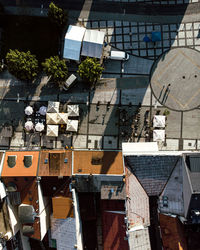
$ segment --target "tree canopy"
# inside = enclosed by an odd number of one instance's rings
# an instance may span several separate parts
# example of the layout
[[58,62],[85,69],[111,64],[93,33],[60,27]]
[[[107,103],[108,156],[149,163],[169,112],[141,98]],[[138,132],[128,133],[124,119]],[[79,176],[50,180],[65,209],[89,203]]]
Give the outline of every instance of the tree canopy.
[[61,84],[67,79],[68,75],[68,69],[66,63],[67,62],[63,59],[61,59],[57,56],[53,56],[45,60],[42,64],[44,72],[48,75],[47,76],[51,78],[51,80],[55,82],[56,83]]
[[79,65],[78,72],[79,76],[86,82],[91,83],[96,83],[99,79],[101,75],[104,68],[102,67],[96,58],[87,58]]
[[57,27],[62,29],[67,23],[67,12],[61,8],[60,8],[57,6],[52,2],[49,4],[48,15],[49,19],[50,17],[51,22],[57,25]]
[[24,52],[23,52],[16,50],[11,50],[7,53],[6,58],[7,66],[10,73],[14,75],[17,78],[24,81],[28,80],[32,80],[37,76],[38,70],[38,60],[37,60],[35,55],[32,55],[30,51]]

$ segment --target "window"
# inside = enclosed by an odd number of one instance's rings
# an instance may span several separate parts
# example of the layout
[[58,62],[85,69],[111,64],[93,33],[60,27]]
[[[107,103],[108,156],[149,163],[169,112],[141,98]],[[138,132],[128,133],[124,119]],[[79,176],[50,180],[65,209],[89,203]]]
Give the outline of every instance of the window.
[[8,167],[13,168],[16,164],[16,160],[17,156],[15,155],[9,155],[7,160],[8,166]]
[[24,157],[24,166],[27,168],[31,167],[32,163],[32,160],[33,156],[31,155],[27,155],[25,156]]

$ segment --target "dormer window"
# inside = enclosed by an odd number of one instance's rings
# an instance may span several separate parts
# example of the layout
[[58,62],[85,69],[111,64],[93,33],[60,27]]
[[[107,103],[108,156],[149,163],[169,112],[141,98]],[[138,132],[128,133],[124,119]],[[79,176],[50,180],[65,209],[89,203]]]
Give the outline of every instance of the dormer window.
[[24,157],[24,165],[27,169],[28,168],[32,166],[32,160],[33,156],[31,155],[27,155],[25,156]]
[[9,155],[7,160],[8,166],[8,167],[13,168],[16,164],[16,160],[17,156],[15,155]]

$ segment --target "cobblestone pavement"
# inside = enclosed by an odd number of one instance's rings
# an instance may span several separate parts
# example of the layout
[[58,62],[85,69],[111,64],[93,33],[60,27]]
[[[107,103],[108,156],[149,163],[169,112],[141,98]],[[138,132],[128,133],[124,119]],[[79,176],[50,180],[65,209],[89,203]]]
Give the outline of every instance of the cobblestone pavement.
[[[199,30],[200,26],[200,22],[195,22],[176,24],[166,24],[150,23],[138,22],[116,21],[93,21],[79,20],[88,28],[102,30],[106,32],[106,42],[110,44],[111,46],[120,50],[126,51],[130,54],[154,60],[161,55],[164,51],[168,50],[172,47],[173,48],[186,47],[193,48],[200,51],[200,34]],[[143,39],[146,35],[151,39],[151,31],[161,31],[161,41],[156,43],[150,42],[144,42]]]

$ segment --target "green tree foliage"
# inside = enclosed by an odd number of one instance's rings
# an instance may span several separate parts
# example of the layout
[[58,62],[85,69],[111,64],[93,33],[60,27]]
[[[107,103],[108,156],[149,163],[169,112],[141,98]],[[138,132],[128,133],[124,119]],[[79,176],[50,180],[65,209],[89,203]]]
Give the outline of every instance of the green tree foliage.
[[49,6],[48,12],[48,16],[53,24],[54,22],[58,27],[62,29],[67,23],[67,12],[57,6],[52,2],[51,2]]
[[67,79],[68,73],[68,69],[66,63],[64,59],[59,59],[59,57],[58,56],[54,56],[44,60],[46,61],[42,63],[43,69],[47,76],[51,78],[51,80],[55,82],[56,83],[61,84]]
[[102,67],[101,66],[99,62],[98,62],[96,58],[86,58],[79,66],[78,73],[81,78],[85,81],[91,83],[96,83],[99,79],[101,75],[104,68]]
[[36,58],[36,56],[31,54],[30,51],[26,52],[21,52],[17,50],[11,50],[7,53],[6,58],[7,65],[9,72],[19,79],[22,80],[26,81],[27,80],[32,80],[37,76],[38,70],[38,62]]

